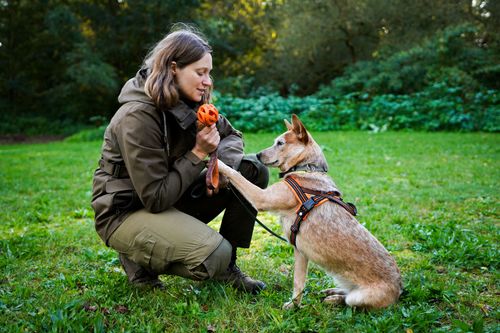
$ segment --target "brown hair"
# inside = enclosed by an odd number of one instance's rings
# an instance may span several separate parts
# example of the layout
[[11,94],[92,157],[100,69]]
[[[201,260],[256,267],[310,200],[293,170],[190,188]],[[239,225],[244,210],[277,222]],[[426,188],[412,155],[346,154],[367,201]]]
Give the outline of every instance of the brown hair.
[[[145,58],[142,67],[147,68],[150,72],[145,83],[145,92],[154,102],[157,107],[162,108],[169,108],[175,105],[179,102],[179,91],[174,79],[171,69],[172,60],[176,62],[177,67],[182,68],[201,59],[205,54],[213,52],[207,41],[193,27],[183,24],[181,25],[176,25],[172,28],[171,32],[155,45]],[[210,101],[212,86],[210,86],[203,97],[202,103],[207,103]]]

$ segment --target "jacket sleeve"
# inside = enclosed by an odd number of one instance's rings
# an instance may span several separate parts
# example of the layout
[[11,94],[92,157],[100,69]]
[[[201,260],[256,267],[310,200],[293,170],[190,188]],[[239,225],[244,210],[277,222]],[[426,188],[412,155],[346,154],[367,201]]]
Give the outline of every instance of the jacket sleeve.
[[241,132],[234,129],[230,123],[224,116],[220,115],[219,120],[217,123],[217,127],[221,138],[217,152],[219,160],[220,159],[226,164],[234,169],[238,170],[242,159],[244,155],[244,144]]
[[167,165],[167,157],[163,145],[162,125],[152,114],[145,112],[131,112],[123,117],[115,129],[116,138],[128,173],[134,187],[140,199],[147,210],[153,213],[161,212],[172,206],[192,183],[204,168],[204,163],[190,151],[178,159],[171,165]]

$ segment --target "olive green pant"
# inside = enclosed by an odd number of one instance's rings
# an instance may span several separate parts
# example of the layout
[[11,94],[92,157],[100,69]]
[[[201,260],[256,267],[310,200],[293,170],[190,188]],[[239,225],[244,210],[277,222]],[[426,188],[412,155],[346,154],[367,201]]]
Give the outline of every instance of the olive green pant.
[[[160,274],[173,274],[197,280],[207,279],[226,271],[230,262],[235,260],[236,247],[249,247],[252,236],[256,212],[247,202],[247,208],[235,196],[235,192],[222,188],[219,193],[211,197],[206,196],[205,174],[201,174],[172,208],[160,213],[154,214],[142,209],[129,215],[111,236],[108,242],[110,246],[116,250],[129,261],[124,266],[130,281],[134,279],[134,265],[138,265],[135,270],[139,271],[141,267],[147,270],[152,276]],[[263,188],[267,186],[269,176],[267,168],[253,155],[246,155],[243,159],[238,171],[251,182]],[[225,211],[221,223],[220,233],[206,225],[223,211]]]
[[205,280],[225,271],[229,264],[231,256],[231,245],[217,232],[202,222],[191,216],[181,212],[174,208],[157,214],[150,213],[143,209],[131,214],[112,235],[109,240],[110,246],[138,265],[155,274],[172,274],[196,280]]

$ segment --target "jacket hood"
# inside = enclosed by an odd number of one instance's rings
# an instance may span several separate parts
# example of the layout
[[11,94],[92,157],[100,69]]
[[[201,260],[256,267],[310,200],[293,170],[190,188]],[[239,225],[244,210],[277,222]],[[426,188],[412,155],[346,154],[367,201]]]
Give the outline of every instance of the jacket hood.
[[154,107],[154,103],[150,97],[146,95],[144,90],[145,80],[147,76],[147,69],[142,69],[137,72],[135,77],[128,80],[123,87],[118,97],[118,101],[120,104],[124,104],[128,102],[140,102],[153,105]]
[[[124,104],[130,102],[141,102],[156,107],[152,99],[145,94],[144,87],[148,73],[148,69],[140,69],[134,78],[128,80],[123,87],[118,97],[119,104]],[[181,99],[178,104],[168,110],[175,118],[182,129],[186,129],[190,126],[198,119],[195,111],[199,108],[200,103],[193,103],[187,102]]]

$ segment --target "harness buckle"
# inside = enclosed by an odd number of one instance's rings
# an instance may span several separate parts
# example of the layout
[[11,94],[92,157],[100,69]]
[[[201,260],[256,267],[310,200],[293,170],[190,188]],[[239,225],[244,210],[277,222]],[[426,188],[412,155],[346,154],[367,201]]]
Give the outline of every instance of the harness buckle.
[[310,198],[302,204],[301,208],[304,208],[305,211],[308,212],[316,205],[316,202],[314,201],[312,197]]

